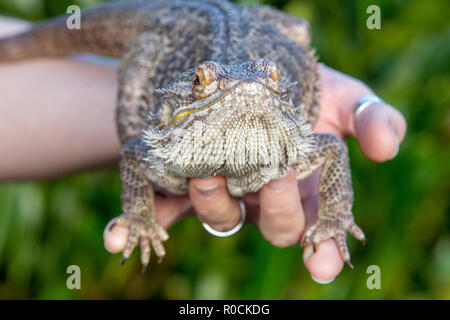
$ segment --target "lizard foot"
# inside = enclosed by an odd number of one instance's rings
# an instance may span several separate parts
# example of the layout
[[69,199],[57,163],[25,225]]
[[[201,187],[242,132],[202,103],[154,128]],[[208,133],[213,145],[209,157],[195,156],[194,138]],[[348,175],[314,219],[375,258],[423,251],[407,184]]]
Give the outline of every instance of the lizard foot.
[[121,261],[122,266],[130,256],[136,246],[140,243],[141,249],[141,261],[143,266],[142,271],[145,272],[149,263],[151,250],[151,246],[153,247],[155,252],[159,259],[158,262],[162,261],[165,255],[165,249],[162,242],[168,240],[169,236],[163,227],[157,222],[155,218],[143,217],[125,213],[118,218],[115,224],[111,226],[111,228],[115,225],[126,227],[129,229],[129,235],[127,243],[123,252],[123,257]]
[[302,240],[302,248],[304,248],[308,245],[312,244],[314,252],[316,251],[316,246],[322,241],[333,237],[336,241],[341,255],[347,265],[353,270],[353,266],[350,261],[350,256],[346,241],[346,231],[348,231],[364,244],[366,244],[366,239],[363,232],[353,221],[347,222],[340,218],[336,217],[323,216],[316,221],[306,232]]

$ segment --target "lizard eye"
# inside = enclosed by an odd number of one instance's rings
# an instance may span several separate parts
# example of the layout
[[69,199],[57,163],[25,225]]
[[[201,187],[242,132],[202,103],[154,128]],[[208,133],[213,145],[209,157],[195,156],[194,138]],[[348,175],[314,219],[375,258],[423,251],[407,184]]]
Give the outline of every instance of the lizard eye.
[[193,93],[194,97],[198,99],[207,97],[216,92],[218,87],[217,74],[214,63],[209,63],[207,62],[197,67],[193,80]]
[[271,61],[268,61],[267,65],[265,66],[265,70],[268,77],[268,84],[271,90],[275,93],[280,93],[280,85],[281,75],[275,63]]
[[281,80],[281,76],[279,71],[276,65],[273,61],[267,60],[266,60],[264,70],[269,78],[276,83],[277,83]]
[[273,81],[278,83],[281,79],[281,76],[279,71],[276,67],[275,65],[270,71],[269,77],[273,80]]
[[281,93],[280,92],[280,87],[281,75],[276,65],[276,63],[266,58],[261,58],[254,61],[254,66],[255,70],[262,71],[266,74],[267,78],[266,77],[267,84],[270,90],[277,94]]
[[193,85],[196,86],[200,85],[200,80],[198,75],[196,74],[194,77],[193,81]]

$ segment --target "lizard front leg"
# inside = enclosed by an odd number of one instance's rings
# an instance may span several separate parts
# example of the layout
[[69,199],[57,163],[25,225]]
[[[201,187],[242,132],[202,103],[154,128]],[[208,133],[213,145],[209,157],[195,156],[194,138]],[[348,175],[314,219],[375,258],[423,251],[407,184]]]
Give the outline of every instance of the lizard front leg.
[[326,134],[313,134],[313,140],[315,145],[312,152],[307,155],[308,160],[299,163],[293,166],[297,175],[297,180],[302,180],[312,173],[315,169],[322,167],[319,184],[319,205],[317,221],[308,229],[304,235],[302,242],[302,248],[311,243],[315,251],[316,244],[329,238],[335,238],[340,252],[345,262],[352,268],[350,261],[350,256],[346,242],[346,231],[348,231],[358,239],[365,243],[365,237],[363,231],[356,225],[352,214],[353,194],[347,147],[342,140],[332,135]]
[[154,192],[153,185],[146,175],[148,168],[148,164],[145,159],[147,155],[147,147],[141,138],[131,140],[123,146],[120,159],[120,175],[122,190],[121,196],[123,213],[117,220],[116,225],[124,226],[129,228],[129,235],[127,243],[123,253],[122,264],[130,256],[134,248],[139,244],[141,245],[141,260],[145,271],[149,262],[151,249],[150,245],[150,241],[157,256],[162,260],[165,255],[165,250],[162,242],[168,240],[168,235],[165,230],[161,227],[156,218],[154,202]]
[[134,248],[139,244],[141,245],[141,258],[144,270],[149,262],[151,249],[150,241],[157,255],[161,259],[166,255],[162,242],[168,239],[167,233],[159,224],[156,219],[154,204],[154,194],[153,185],[149,177],[152,178],[150,166],[146,160],[148,148],[140,137],[144,128],[148,125],[147,121],[148,113],[153,112],[155,108],[152,94],[156,67],[159,58],[158,53],[164,50],[159,38],[151,33],[142,33],[131,44],[123,56],[119,72],[119,88],[117,114],[117,120],[119,135],[123,145],[120,159],[121,193],[123,213],[116,224],[128,227],[130,232],[127,244],[123,252],[122,264],[130,256]]

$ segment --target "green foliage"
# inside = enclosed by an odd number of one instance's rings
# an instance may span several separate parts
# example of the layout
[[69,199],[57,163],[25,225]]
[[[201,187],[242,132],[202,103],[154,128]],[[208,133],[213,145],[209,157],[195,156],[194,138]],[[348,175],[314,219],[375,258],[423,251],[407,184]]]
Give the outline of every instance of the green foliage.
[[[322,0],[267,1],[291,14],[305,17],[312,25],[313,41],[322,62],[365,81],[384,99],[401,110],[407,118],[408,132],[397,158],[382,164],[373,163],[364,157],[354,139],[349,139],[355,195],[354,213],[359,225],[366,231],[370,245],[363,247],[353,239],[348,239],[355,269],[343,271],[331,285],[321,286],[312,281],[303,264],[299,247],[281,249],[270,246],[253,226],[247,226],[237,235],[228,239],[213,238],[203,231],[198,221],[192,217],[170,228],[171,239],[167,243],[168,258],[160,266],[153,261],[146,275],[140,275],[137,253],[123,267],[119,267],[120,256],[108,254],[103,247],[102,230],[109,219],[120,213],[120,184],[117,170],[81,174],[56,181],[0,185],[0,298],[38,298],[61,299],[95,298],[180,299],[186,298],[301,299],[381,299],[450,299],[450,218],[449,214],[450,176],[450,76],[450,31],[447,0],[423,1],[328,1]],[[64,12],[68,4],[93,5],[97,0],[70,1],[23,0],[0,2],[0,13],[37,21]],[[72,264],[80,265],[82,274],[82,289],[71,291],[66,288],[66,267]],[[366,9],[372,3],[381,7],[381,30],[366,29]],[[368,290],[366,268],[373,263],[381,267],[381,290]],[[240,1],[246,4],[253,4],[259,1]]]

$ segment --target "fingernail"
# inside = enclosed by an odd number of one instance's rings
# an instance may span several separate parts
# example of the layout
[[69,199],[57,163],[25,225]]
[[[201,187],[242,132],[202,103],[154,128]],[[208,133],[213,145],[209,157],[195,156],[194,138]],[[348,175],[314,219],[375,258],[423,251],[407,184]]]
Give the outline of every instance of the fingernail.
[[217,194],[219,190],[218,185],[216,182],[211,183],[208,181],[201,181],[196,184],[195,187],[200,195],[204,198],[211,198]]
[[324,285],[324,284],[328,284],[334,281],[336,277],[335,277],[330,280],[326,281],[322,281],[315,278],[311,275],[311,277],[316,283]]
[[396,146],[396,149],[393,155],[390,159],[392,159],[396,157],[399,151],[399,140],[397,136],[397,135],[393,129],[393,133]]
[[396,144],[396,149],[394,153],[390,159],[395,158],[399,151],[399,145],[400,143],[398,135],[397,129],[394,124],[392,119],[390,118],[388,118],[388,123],[389,125],[394,138],[394,140]]
[[287,177],[286,175],[285,177],[275,180],[271,181],[267,186],[273,192],[279,193],[280,192],[284,191],[288,186],[290,182],[290,175],[288,171]]

